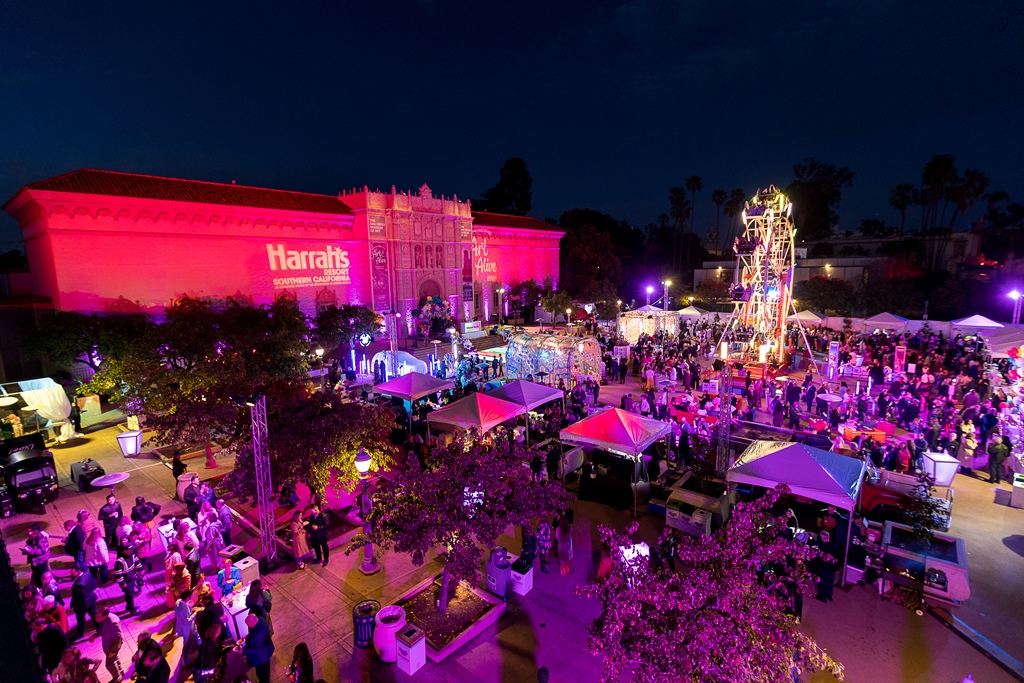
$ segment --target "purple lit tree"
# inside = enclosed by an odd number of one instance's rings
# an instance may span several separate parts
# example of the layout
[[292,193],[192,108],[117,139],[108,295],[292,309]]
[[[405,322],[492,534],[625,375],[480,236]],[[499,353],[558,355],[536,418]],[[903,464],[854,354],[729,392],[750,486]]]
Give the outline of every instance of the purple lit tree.
[[[589,625],[588,650],[604,659],[603,683],[618,682],[623,673],[630,672],[633,683],[773,683],[790,680],[792,668],[828,671],[842,679],[842,668],[809,637],[796,629],[794,619],[784,613],[791,587],[804,591],[813,583],[807,572],[785,572],[787,558],[809,559],[813,552],[778,535],[785,523],[768,512],[781,491],[771,491],[756,502],[737,505],[727,526],[710,536],[681,542],[677,551],[677,572],[652,570],[646,561],[629,565],[618,552],[612,552],[613,562],[609,575],[577,589],[577,594],[602,601],[602,614]],[[628,535],[637,531],[635,522],[622,533],[602,525],[599,529],[603,541],[613,549],[634,544]]]
[[443,548],[444,563],[438,612],[445,613],[452,587],[462,579],[474,584],[479,578],[483,549],[492,547],[509,526],[529,523],[534,517],[567,507],[573,498],[557,481],[535,482],[527,465],[533,453],[501,437],[490,446],[456,440],[450,446],[435,448],[421,465],[413,458],[408,469],[393,480],[381,479],[373,496],[374,506],[369,518],[372,530],[355,538],[349,553],[369,543],[382,548],[410,554],[415,565],[422,566],[429,552],[439,546]]

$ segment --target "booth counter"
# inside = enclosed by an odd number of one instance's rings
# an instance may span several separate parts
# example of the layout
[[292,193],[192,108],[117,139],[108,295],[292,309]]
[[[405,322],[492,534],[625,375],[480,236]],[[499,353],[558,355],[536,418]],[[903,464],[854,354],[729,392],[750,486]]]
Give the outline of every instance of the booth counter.
[[963,539],[939,533],[929,542],[920,541],[914,538],[912,529],[905,525],[887,521],[884,528],[882,540],[886,559],[891,566],[896,567],[906,583],[899,584],[919,590],[925,595],[935,599],[956,603],[967,600],[970,596],[967,554]]

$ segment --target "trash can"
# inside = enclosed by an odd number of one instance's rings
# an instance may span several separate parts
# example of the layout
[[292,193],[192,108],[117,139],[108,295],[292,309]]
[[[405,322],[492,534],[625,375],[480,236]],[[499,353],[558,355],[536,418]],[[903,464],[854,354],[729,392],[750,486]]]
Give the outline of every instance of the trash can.
[[506,548],[499,546],[492,549],[486,563],[487,589],[494,594],[503,599],[507,599],[511,577],[511,565]]
[[425,649],[425,631],[412,624],[407,624],[396,636],[397,646],[398,668],[406,674],[412,675],[425,665],[426,654]]
[[396,605],[380,608],[376,616],[376,625],[373,635],[373,642],[375,650],[382,661],[392,663],[397,662],[397,634],[407,626],[405,609]]
[[353,609],[354,633],[354,639],[356,647],[365,648],[370,647],[373,641],[374,630],[376,621],[376,616],[381,608],[380,602],[374,600],[365,600],[356,604]]

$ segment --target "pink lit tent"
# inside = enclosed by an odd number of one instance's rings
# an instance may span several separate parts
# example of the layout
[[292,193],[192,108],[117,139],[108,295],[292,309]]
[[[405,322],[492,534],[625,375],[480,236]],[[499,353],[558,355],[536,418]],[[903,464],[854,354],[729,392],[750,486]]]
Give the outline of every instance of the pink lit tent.
[[[638,462],[643,451],[658,440],[671,434],[672,428],[669,424],[616,408],[610,408],[578,422],[560,431],[559,437],[562,444],[585,445],[595,446],[603,450],[627,456]],[[633,469],[633,483],[634,517],[636,514],[636,463]]]
[[525,407],[530,410],[549,402],[564,399],[564,395],[562,391],[556,388],[542,385],[524,380],[518,379],[509,382],[502,386],[486,393],[488,396],[512,402]]
[[426,422],[436,424],[446,424],[465,429],[475,428],[485,432],[502,423],[526,412],[527,408],[512,402],[493,397],[488,394],[476,392],[439,410],[429,413]]
[[609,451],[634,457],[638,456],[648,447],[660,439],[671,433],[671,427],[668,423],[634,414],[617,408],[612,408],[591,416],[560,431],[560,440],[564,443],[570,443],[576,445],[591,445]]
[[377,385],[373,387],[373,393],[393,396],[409,401],[413,401],[446,389],[454,389],[454,383],[440,379],[422,373],[412,372]]

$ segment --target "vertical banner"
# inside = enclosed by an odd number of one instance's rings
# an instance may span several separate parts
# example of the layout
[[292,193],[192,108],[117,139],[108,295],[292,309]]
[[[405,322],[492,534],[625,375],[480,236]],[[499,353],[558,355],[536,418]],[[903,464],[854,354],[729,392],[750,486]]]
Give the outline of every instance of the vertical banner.
[[904,345],[899,345],[895,347],[894,354],[894,372],[903,372],[906,361],[907,347]]
[[386,243],[380,242],[375,242],[370,244],[371,276],[373,302],[372,307],[376,310],[390,310],[392,307],[391,303],[387,247]]
[[840,345],[838,341],[831,341],[829,345],[828,356],[828,371],[829,379],[834,379],[838,376],[839,353]]

